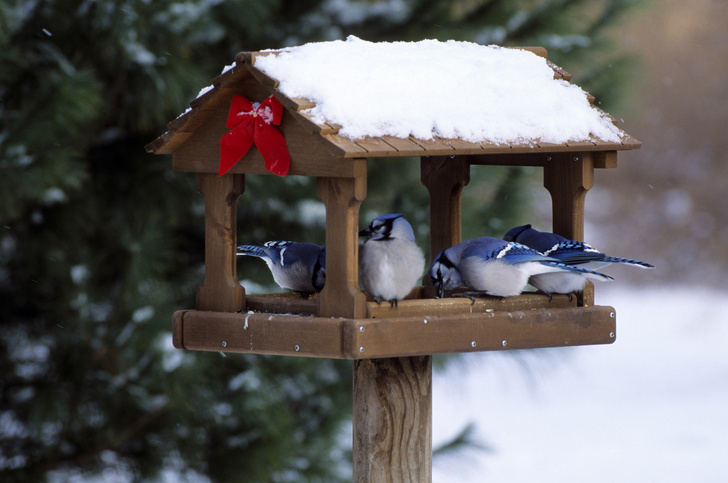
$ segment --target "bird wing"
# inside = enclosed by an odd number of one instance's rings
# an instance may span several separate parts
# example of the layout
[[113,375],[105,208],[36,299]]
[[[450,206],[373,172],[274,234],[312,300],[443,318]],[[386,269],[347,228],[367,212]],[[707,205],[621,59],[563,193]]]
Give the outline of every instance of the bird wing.
[[555,258],[564,263],[575,265],[598,261],[603,261],[605,255],[584,242],[568,240],[552,246],[542,252],[546,255]]
[[562,236],[548,232],[541,232],[532,228],[528,228],[516,234],[518,235],[512,240],[532,248],[537,251],[543,253],[552,248],[559,245],[570,241]]
[[487,239],[483,238],[481,243],[474,243],[465,248],[462,254],[462,258],[466,258],[476,256],[484,260],[495,260],[499,259],[510,264],[514,264],[537,261],[555,261],[555,259],[547,257],[524,245],[518,243],[505,241],[493,238]]
[[303,263],[312,268],[318,260],[322,250],[321,246],[310,243],[298,242],[289,242],[284,246],[279,246],[279,263],[283,266],[289,266],[295,263]]

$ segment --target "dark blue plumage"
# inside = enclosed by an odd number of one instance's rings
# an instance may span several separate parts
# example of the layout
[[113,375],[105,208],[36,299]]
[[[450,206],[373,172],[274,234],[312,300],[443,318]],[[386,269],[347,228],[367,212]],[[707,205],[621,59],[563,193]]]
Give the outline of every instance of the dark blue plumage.
[[[535,230],[529,224],[510,229],[504,236],[504,240],[518,242],[538,251],[546,256],[556,259],[570,266],[586,268],[593,270],[600,269],[612,263],[623,264],[646,269],[653,269],[653,265],[637,260],[608,256],[586,243],[579,241],[570,240],[557,234]],[[530,284],[543,292],[548,294],[559,293],[569,294],[582,291],[587,280],[584,276],[577,274],[557,273],[533,275],[529,280]]]
[[241,245],[237,247],[237,255],[253,256],[263,259],[268,266],[276,282],[279,286],[303,293],[311,293],[319,291],[323,288],[325,281],[325,248],[311,243],[306,243],[286,241],[270,241],[261,245]]
[[541,232],[532,228],[531,225],[523,225],[509,230],[503,238],[507,241],[513,241],[523,244],[543,254],[557,259],[569,265],[578,265],[587,264],[588,268],[593,269],[601,268],[612,263],[631,265],[640,268],[651,269],[656,268],[652,265],[638,260],[608,256],[586,243],[580,241],[570,240],[562,236],[548,232]]
[[565,264],[555,258],[546,256],[522,244],[505,241],[490,237],[479,237],[462,242],[442,251],[432,263],[429,274],[438,292],[438,296],[442,297],[445,291],[464,285],[474,290],[502,297],[512,296],[520,294],[526,286],[530,277],[542,274],[575,274],[580,277],[587,277],[602,280],[612,280],[609,276],[587,269]]

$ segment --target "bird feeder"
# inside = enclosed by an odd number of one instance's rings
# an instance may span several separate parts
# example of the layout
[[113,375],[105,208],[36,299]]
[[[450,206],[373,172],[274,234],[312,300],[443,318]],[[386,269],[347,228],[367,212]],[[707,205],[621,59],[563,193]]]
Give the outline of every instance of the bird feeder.
[[[616,168],[618,151],[640,148],[639,142],[621,130],[619,142],[596,139],[550,145],[533,138],[513,145],[440,138],[425,140],[384,136],[353,140],[338,134],[341,126],[315,122],[307,110],[315,105],[307,99],[286,97],[278,88],[279,82],[255,66],[258,58],[276,53],[243,52],[237,55],[235,65],[213,80],[212,87],[193,101],[189,110],[168,125],[168,131],[145,148],[151,153],[172,155],[172,169],[194,173],[205,205],[205,276],[197,294],[197,307],[178,311],[173,316],[173,344],[178,349],[345,359],[354,360],[353,417],[354,421],[354,481],[431,480],[431,358],[433,354],[556,347],[613,343],[616,337],[615,308],[595,305],[591,283],[579,297],[530,293],[504,298],[437,298],[428,278],[395,308],[374,302],[359,288],[358,275],[359,208],[367,193],[367,161],[379,157],[420,157],[422,182],[430,194],[430,262],[438,252],[461,241],[461,192],[468,183],[472,165],[534,166],[543,168],[545,187],[552,197],[552,231],[570,239],[583,240],[585,194],[594,183],[594,169]],[[289,175],[316,177],[318,194],[326,207],[326,284],[319,296],[308,300],[295,293],[248,294],[239,283],[236,266],[237,200],[245,188],[245,176],[269,175],[262,152],[255,145],[225,174],[218,177],[221,153],[220,140],[229,130],[226,124],[233,95],[259,103],[273,95],[283,106],[279,127],[290,153]],[[555,78],[569,81],[570,74],[550,63]],[[526,48],[533,53],[546,59],[545,48]]]

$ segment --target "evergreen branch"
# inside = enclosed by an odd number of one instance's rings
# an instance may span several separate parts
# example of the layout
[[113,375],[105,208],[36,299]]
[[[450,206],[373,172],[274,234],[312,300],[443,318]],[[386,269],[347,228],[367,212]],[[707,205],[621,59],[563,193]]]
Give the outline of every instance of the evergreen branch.
[[116,451],[123,455],[125,452],[118,449],[134,438],[146,428],[160,418],[169,411],[171,405],[167,401],[164,404],[152,411],[144,414],[112,439],[108,441],[100,443],[80,453],[63,456],[56,456],[57,453],[49,455],[50,457],[43,460],[31,463],[34,468],[41,468],[45,471],[52,469],[56,469],[63,465],[84,466],[85,462],[105,451]]
[[438,447],[433,449],[433,458],[441,458],[453,456],[461,456],[464,450],[472,449],[487,452],[493,451],[491,447],[478,440],[474,433],[476,429],[475,423],[470,422],[457,434],[451,439],[443,443]]

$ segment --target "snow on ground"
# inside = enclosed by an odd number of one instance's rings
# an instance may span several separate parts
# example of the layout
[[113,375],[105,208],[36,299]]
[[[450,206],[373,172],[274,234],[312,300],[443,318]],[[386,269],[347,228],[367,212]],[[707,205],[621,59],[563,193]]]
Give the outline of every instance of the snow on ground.
[[591,134],[606,141],[619,141],[619,130],[599,111],[592,108],[584,91],[576,85],[553,78],[553,71],[544,59],[528,51],[488,46],[467,42],[427,40],[416,42],[370,42],[351,36],[345,41],[320,42],[284,49],[275,55],[257,57],[254,66],[279,81],[278,90],[290,97],[304,97],[317,105],[308,111],[317,123],[330,122],[343,126],[339,134],[355,139],[372,136],[414,137],[420,139],[431,139],[433,135],[476,142],[515,143],[536,140],[554,143],[587,140]]
[[728,296],[725,291],[703,290],[692,287],[637,288],[597,286],[597,304],[614,306],[617,312],[617,341],[611,345],[525,351],[515,354],[504,352],[464,356],[464,362],[436,375],[433,381],[433,446],[453,436],[466,422],[475,421],[479,438],[492,448],[490,452],[468,452],[464,457],[434,462],[433,482],[600,482],[728,482]]

